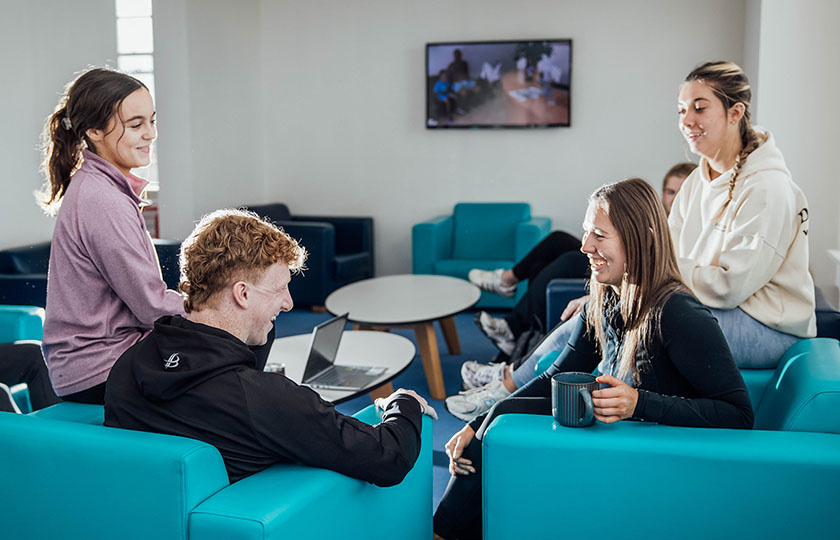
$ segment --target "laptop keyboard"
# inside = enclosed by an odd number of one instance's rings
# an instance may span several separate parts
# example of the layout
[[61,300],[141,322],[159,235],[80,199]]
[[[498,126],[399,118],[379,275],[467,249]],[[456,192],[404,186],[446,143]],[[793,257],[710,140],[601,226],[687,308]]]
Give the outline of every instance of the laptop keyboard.
[[382,373],[373,375],[368,373],[368,369],[351,368],[339,366],[336,366],[326,371],[311,382],[314,384],[334,386],[362,387],[379,377]]

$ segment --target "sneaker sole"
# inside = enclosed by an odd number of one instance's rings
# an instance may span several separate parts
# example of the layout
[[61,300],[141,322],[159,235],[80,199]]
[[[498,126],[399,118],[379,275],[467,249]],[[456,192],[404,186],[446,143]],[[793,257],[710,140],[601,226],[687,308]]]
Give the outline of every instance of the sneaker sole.
[[476,418],[479,414],[470,415],[468,414],[456,412],[449,409],[448,405],[444,399],[444,407],[448,413],[457,418],[465,422],[469,422]]

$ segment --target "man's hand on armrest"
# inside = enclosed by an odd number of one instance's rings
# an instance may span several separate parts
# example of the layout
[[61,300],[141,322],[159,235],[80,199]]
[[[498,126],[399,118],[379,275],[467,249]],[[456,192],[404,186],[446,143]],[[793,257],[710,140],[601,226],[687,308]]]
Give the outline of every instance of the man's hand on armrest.
[[400,388],[389,396],[384,398],[379,398],[375,400],[375,405],[382,410],[386,410],[390,404],[392,400],[396,398],[400,394],[412,397],[420,404],[422,413],[427,415],[436,420],[438,419],[437,413],[433,407],[431,407],[425,399],[414,391]]

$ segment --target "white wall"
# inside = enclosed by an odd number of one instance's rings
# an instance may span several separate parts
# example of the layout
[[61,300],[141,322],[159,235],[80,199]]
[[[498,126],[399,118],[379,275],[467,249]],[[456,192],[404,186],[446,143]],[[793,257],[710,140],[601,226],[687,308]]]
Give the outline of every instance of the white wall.
[[241,0],[234,2],[223,0],[154,0],[156,89],[159,126],[158,151],[161,188],[160,196],[162,237],[184,238],[201,215],[217,208],[252,203],[263,198],[265,181],[262,172],[262,152],[273,150],[261,141],[262,89],[260,62],[259,0]]
[[43,179],[38,170],[40,162],[40,134],[45,120],[53,111],[66,84],[81,70],[91,65],[116,65],[116,32],[114,0],[87,0],[82,6],[63,0],[43,0],[19,1],[3,0],[0,4],[0,70],[3,78],[0,87],[0,118],[4,127],[0,139],[0,163],[2,167],[2,196],[0,200],[0,249],[50,239],[55,220],[44,215],[36,204],[32,192],[41,186]]
[[840,200],[840,188],[832,155],[836,152],[836,134],[840,116],[835,105],[837,91],[840,86],[840,35],[836,30],[836,21],[840,20],[840,3],[815,0],[776,0],[762,3],[759,70],[759,123],[773,131],[795,181],[801,186],[809,199],[811,268],[818,285],[835,285],[835,267],[826,254],[827,249],[838,247],[838,204]]
[[[669,166],[688,157],[676,126],[676,92],[683,77],[700,61],[723,58],[741,62],[745,43],[745,3],[726,0],[704,2],[701,10],[695,1],[612,1],[463,0],[335,2],[262,0],[261,6],[263,171],[267,200],[287,202],[295,213],[374,215],[378,274],[410,271],[410,231],[412,224],[450,211],[455,201],[528,201],[534,214],[551,216],[555,227],[578,232],[587,195],[602,183],[637,174],[658,185]],[[572,127],[546,130],[463,131],[424,129],[424,48],[425,42],[525,38],[573,38]],[[229,203],[243,202],[232,192]]]

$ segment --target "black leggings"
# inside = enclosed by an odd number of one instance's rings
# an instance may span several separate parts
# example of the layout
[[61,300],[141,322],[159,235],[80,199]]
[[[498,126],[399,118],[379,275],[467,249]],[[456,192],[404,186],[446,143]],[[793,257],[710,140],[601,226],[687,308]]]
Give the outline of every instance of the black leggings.
[[[105,399],[105,391],[106,383],[103,383],[76,393],[67,395],[61,398],[65,401],[70,401],[79,403],[83,403],[104,405]],[[249,349],[256,355],[256,369],[263,370],[265,366],[273,343],[275,338],[275,326],[273,326],[267,337],[266,343],[258,346],[249,346]]]
[[33,410],[37,410],[52,405],[61,401],[54,392],[48,375],[48,371],[43,359],[40,344],[36,342],[23,341],[21,342],[0,344],[0,382],[10,386],[22,383],[27,383],[30,400]]
[[[490,411],[476,434],[476,438],[464,450],[463,457],[471,460],[476,472],[465,476],[457,475],[451,477],[434,516],[433,528],[435,533],[447,540],[469,540],[482,538],[482,496],[481,470],[482,461],[481,440],[486,429],[495,418],[503,414],[517,413],[534,414],[551,414],[550,398],[508,398],[497,403]],[[503,471],[495,471],[496,474],[503,474]]]
[[586,256],[580,251],[581,243],[579,239],[562,231],[554,231],[533,248],[512,270],[515,277],[521,281],[525,279],[529,280],[528,288],[525,294],[505,318],[514,336],[518,337],[521,333],[530,328],[534,317],[540,321],[542,328],[546,330],[546,287],[551,280],[559,278],[588,278],[589,263]]

